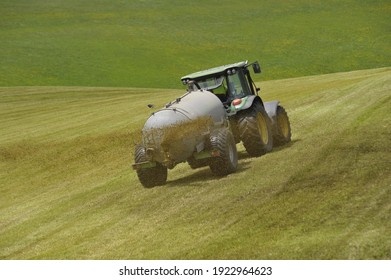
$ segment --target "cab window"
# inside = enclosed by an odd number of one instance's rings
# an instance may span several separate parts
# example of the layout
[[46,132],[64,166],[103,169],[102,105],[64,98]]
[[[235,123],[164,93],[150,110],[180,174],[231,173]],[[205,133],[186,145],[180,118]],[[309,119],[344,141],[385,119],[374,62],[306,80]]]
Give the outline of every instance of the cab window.
[[248,83],[247,83],[242,71],[237,71],[236,73],[228,76],[228,80],[229,94],[232,99],[241,98],[242,98],[250,94],[250,90],[248,87]]

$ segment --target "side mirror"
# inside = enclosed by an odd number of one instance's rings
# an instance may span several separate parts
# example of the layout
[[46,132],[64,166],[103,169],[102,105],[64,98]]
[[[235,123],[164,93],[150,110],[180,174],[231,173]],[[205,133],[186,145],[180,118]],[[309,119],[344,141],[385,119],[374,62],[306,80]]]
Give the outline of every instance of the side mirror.
[[252,65],[254,73],[261,73],[261,69],[259,64],[258,62],[254,62]]

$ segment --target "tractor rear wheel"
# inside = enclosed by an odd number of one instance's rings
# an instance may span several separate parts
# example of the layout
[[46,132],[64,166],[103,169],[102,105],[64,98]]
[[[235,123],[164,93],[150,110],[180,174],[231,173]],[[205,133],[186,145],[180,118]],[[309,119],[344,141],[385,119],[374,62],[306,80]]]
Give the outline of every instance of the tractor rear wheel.
[[211,134],[210,141],[212,152],[216,155],[210,159],[210,168],[213,173],[219,176],[223,176],[227,175],[236,171],[238,163],[238,158],[235,140],[230,130],[228,129],[221,129]]
[[282,145],[287,143],[291,141],[291,131],[290,122],[287,114],[285,110],[282,106],[278,106],[277,108],[276,125],[276,131],[274,137],[274,143],[278,145]]
[[[137,170],[137,174],[140,181],[142,185],[146,188],[151,188],[156,186],[165,185],[167,178],[167,168],[158,162],[156,162],[156,167],[141,169]],[[147,160],[145,148],[141,145],[137,145],[135,149],[135,163],[147,162]]]
[[270,120],[264,108],[260,103],[256,102],[248,109],[239,113],[238,118],[238,126],[241,139],[246,150],[250,156],[260,156],[272,150],[273,144],[273,140],[271,127]]

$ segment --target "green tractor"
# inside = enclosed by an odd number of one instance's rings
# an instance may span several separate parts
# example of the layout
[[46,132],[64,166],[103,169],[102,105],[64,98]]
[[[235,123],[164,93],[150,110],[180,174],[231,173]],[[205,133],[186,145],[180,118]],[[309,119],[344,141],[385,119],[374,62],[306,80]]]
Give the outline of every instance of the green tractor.
[[[250,156],[258,157],[272,150],[273,146],[282,145],[291,141],[291,129],[288,116],[284,108],[279,105],[279,101],[264,102],[258,94],[260,90],[255,84],[251,76],[250,72],[257,74],[262,72],[258,62],[248,63],[248,61],[243,61],[206,70],[190,74],[181,78],[183,84],[188,86],[188,91],[200,90],[212,92],[220,99],[226,110],[229,121],[230,127],[236,143],[242,141],[245,148]],[[189,162],[192,167],[198,164]]]

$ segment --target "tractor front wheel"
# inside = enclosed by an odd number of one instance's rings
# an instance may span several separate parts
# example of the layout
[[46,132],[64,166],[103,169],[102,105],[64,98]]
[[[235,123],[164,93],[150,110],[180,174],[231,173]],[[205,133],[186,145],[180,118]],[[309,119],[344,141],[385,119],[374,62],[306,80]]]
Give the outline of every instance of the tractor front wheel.
[[291,141],[291,131],[290,122],[287,114],[285,110],[282,106],[278,106],[277,108],[276,123],[276,132],[273,139],[275,144],[278,145],[283,145]]

